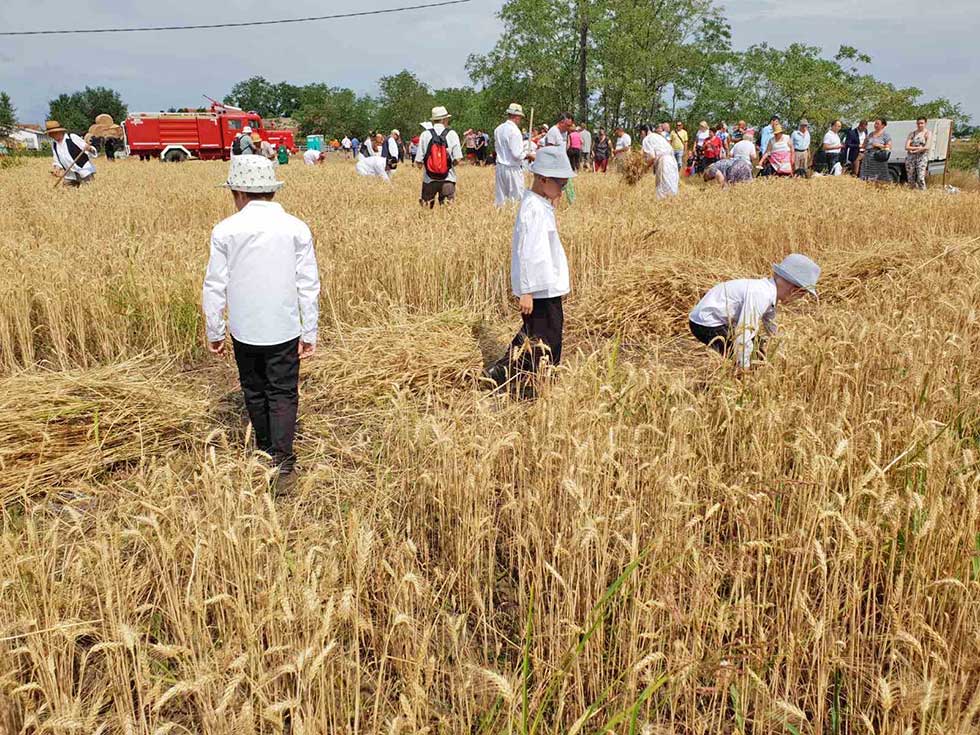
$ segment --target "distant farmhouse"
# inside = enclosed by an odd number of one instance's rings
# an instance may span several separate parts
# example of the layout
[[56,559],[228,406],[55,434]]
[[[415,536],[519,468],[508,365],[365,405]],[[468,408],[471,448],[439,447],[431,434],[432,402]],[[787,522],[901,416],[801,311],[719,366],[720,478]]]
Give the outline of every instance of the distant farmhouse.
[[49,136],[45,135],[40,126],[36,125],[18,123],[8,137],[18,143],[28,150],[41,150],[43,144],[51,146],[52,140]]

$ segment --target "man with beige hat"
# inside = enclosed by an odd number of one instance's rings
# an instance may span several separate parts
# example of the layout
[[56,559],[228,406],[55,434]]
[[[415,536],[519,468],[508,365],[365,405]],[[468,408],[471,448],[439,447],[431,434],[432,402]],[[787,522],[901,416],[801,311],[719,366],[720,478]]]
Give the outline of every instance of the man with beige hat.
[[439,204],[454,201],[456,188],[455,164],[462,160],[463,156],[460,139],[456,131],[449,128],[450,115],[444,106],[437,106],[432,109],[431,122],[420,123],[423,128],[414,162],[421,164],[423,169],[423,179],[420,203],[430,208],[434,206],[437,196]]
[[97,156],[97,150],[87,141],[80,136],[69,132],[56,120],[48,120],[45,125],[45,134],[51,137],[53,162],[52,174],[56,176],[63,176],[64,183],[69,186],[78,187],[85,183],[89,183],[93,181],[96,170],[91,160]]
[[512,103],[506,110],[507,119],[494,130],[494,137],[496,158],[495,173],[495,205],[499,208],[509,201],[519,202],[523,196],[525,185],[523,164],[525,159],[530,159],[534,156],[526,151],[523,136],[520,129],[520,124],[524,117],[523,107],[517,103]]
[[281,205],[271,201],[283,182],[277,180],[272,162],[262,156],[242,155],[232,159],[225,187],[231,190],[237,212],[216,225],[212,231],[209,261],[203,287],[203,303],[208,349],[217,356],[226,353],[226,332],[230,332],[241,385],[257,448],[272,457],[281,476],[290,476],[296,466],[293,445],[298,407],[299,360],[314,355],[317,336],[320,284],[312,234],[304,222],[286,213]]

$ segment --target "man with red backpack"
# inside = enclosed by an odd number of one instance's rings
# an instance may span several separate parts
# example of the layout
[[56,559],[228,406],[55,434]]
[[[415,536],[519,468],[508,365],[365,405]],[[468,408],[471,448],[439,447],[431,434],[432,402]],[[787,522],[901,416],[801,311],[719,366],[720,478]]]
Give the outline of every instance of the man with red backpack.
[[420,202],[423,206],[433,207],[437,197],[440,205],[455,198],[456,176],[454,165],[464,158],[459,137],[455,131],[449,128],[450,115],[444,106],[437,106],[432,109],[431,123],[422,123],[423,131],[420,137],[415,161],[423,166],[423,181]]

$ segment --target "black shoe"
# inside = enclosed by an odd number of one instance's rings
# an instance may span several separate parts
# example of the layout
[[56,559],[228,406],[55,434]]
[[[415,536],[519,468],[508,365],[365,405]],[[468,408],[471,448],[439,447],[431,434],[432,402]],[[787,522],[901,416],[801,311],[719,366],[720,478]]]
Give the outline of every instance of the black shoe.
[[506,383],[508,379],[506,364],[499,362],[484,371],[483,378],[491,382],[494,389],[498,388]]

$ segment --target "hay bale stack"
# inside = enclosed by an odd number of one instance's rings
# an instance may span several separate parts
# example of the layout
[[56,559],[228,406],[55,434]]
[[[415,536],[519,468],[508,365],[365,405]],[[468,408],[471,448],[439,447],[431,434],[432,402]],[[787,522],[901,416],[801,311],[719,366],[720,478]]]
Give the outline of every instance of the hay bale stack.
[[708,289],[718,282],[739,276],[731,267],[719,261],[697,260],[670,254],[662,254],[631,262],[613,271],[584,296],[569,322],[569,334],[594,341],[615,338],[619,339],[626,345],[652,343],[662,338],[686,332],[689,312]]
[[334,408],[379,406],[395,393],[406,391],[416,397],[436,397],[474,383],[482,368],[482,359],[474,334],[477,316],[455,309],[428,317],[397,312],[379,319],[379,325],[344,329],[318,346],[318,356],[311,364],[304,397],[315,405]]
[[649,164],[641,151],[633,149],[620,158],[620,173],[624,181],[629,185],[634,186],[650,172],[650,168]]
[[0,380],[0,503],[6,504],[25,494],[30,496],[80,480],[90,479],[120,465],[184,447],[200,434],[206,414],[203,401],[189,388],[185,390],[171,366],[145,357],[115,365],[75,371],[24,373]]

